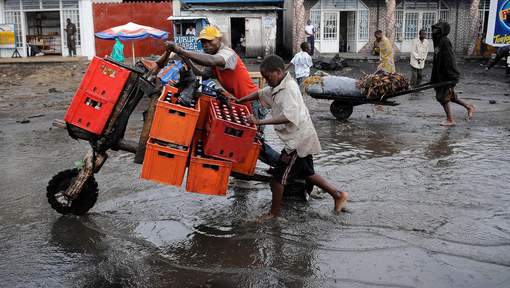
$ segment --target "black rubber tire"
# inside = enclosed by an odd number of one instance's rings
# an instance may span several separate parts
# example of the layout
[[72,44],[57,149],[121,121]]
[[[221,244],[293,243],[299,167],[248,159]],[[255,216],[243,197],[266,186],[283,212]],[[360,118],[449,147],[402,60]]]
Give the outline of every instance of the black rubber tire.
[[64,207],[56,200],[55,195],[56,193],[65,191],[71,184],[74,178],[78,175],[79,171],[78,169],[69,169],[60,172],[53,177],[49,182],[47,188],[47,199],[52,208],[56,210],[58,213],[66,215],[66,214],[81,215],[85,214],[93,207],[97,200],[98,194],[98,185],[93,175],[91,176],[84,185],[82,190],[77,199],[73,200],[71,207]]
[[346,104],[342,102],[336,100],[331,103],[330,107],[330,111],[332,114],[337,120],[344,121],[348,119],[351,115],[353,112],[353,106],[351,105]]

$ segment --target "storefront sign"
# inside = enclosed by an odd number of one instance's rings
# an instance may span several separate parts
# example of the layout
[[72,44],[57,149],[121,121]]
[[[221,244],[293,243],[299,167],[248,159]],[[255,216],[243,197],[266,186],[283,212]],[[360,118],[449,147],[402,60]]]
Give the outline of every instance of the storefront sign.
[[14,24],[0,24],[0,49],[5,48],[16,48],[15,45],[15,39]]
[[491,4],[490,8],[488,28],[486,42],[487,43],[493,46],[501,46],[510,45],[510,0],[491,0]]
[[201,43],[197,38],[196,36],[175,36],[174,39],[177,44],[183,48],[187,50],[194,51],[202,51],[202,47]]

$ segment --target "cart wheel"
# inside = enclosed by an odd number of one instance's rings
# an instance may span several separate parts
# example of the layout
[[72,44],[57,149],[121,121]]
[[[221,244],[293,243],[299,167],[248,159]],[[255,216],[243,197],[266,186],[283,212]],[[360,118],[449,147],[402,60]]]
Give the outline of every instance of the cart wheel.
[[331,113],[335,116],[337,120],[343,121],[348,119],[351,115],[353,112],[353,106],[351,105],[345,104],[342,102],[336,100],[334,101],[333,101],[330,107],[330,109]]
[[49,203],[53,209],[62,214],[67,214],[82,215],[92,208],[97,200],[98,192],[98,186],[93,176],[88,179],[84,185],[82,190],[77,199],[74,199],[70,207],[64,207],[56,200],[55,194],[65,191],[71,184],[80,171],[77,169],[69,169],[60,172],[53,177],[49,182],[47,188],[47,198]]

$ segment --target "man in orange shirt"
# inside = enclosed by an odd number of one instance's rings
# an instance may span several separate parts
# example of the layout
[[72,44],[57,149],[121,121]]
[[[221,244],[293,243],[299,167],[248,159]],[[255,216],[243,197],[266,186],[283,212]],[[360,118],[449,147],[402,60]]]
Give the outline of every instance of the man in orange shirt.
[[166,42],[167,50],[175,53],[181,57],[189,59],[195,63],[210,68],[210,69],[201,70],[196,67],[192,67],[195,74],[206,77],[214,76],[218,80],[222,87],[237,98],[241,98],[249,94],[258,90],[258,88],[252,80],[245,65],[239,56],[230,48],[223,44],[221,40],[222,34],[215,26],[206,26],[200,33],[198,37],[202,44],[203,49],[205,53],[202,53],[186,50],[179,46],[174,42],[170,41]]
[[[222,34],[219,29],[213,26],[206,26],[199,34],[198,38],[201,42],[205,53],[190,51],[184,49],[172,41],[166,41],[166,47],[168,52],[173,52],[182,58],[186,58],[206,68],[202,70],[194,65],[192,68],[195,74],[205,77],[209,77],[214,76],[225,90],[232,94],[235,98],[240,99],[250,94],[258,92],[258,87],[252,80],[246,67],[241,58],[237,55],[235,51],[223,44],[221,40]],[[275,151],[265,143],[259,159],[270,166],[275,166],[279,157],[279,153]],[[260,103],[254,103],[253,107],[248,103],[248,107],[257,118],[261,119],[265,118],[267,109],[261,107]]]

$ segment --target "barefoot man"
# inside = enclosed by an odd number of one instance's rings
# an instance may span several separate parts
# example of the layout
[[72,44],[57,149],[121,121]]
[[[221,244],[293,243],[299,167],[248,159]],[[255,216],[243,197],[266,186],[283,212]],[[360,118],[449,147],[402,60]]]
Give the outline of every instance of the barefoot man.
[[328,192],[334,200],[334,210],[339,213],[347,202],[348,194],[337,189],[314,171],[313,160],[313,154],[317,154],[321,149],[318,137],[298,85],[289,72],[286,72],[283,59],[275,55],[270,55],[261,63],[260,72],[270,86],[237,100],[240,103],[259,99],[262,104],[271,108],[271,118],[259,119],[251,116],[251,122],[260,125],[274,125],[275,132],[285,145],[270,183],[272,194],[272,203],[270,213],[262,216],[260,220],[280,216],[281,204],[285,185],[295,179],[304,179]]
[[471,119],[475,110],[475,106],[459,99],[454,89],[455,86],[459,79],[460,74],[457,66],[454,52],[450,41],[447,36],[450,31],[450,25],[446,22],[440,22],[432,26],[432,33],[434,48],[433,68],[431,78],[431,83],[436,83],[440,82],[453,81],[453,85],[440,87],[435,89],[436,93],[436,99],[443,107],[447,117],[446,122],[442,123],[443,126],[451,126],[455,125],[450,108],[449,101],[463,106],[467,111],[467,120]]

